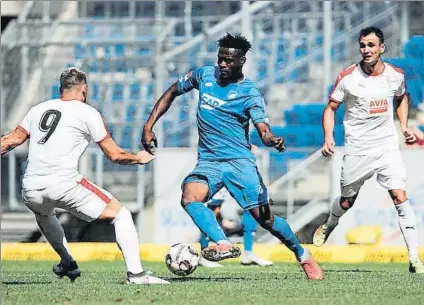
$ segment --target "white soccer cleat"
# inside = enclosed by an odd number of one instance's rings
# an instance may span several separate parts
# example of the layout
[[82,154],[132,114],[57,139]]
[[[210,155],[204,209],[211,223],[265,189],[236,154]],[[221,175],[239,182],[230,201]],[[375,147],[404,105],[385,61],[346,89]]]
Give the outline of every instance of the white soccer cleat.
[[424,274],[424,265],[419,259],[415,259],[415,260],[410,261],[409,270],[410,273]]
[[153,276],[143,271],[142,273],[138,274],[133,274],[129,272],[127,274],[126,284],[145,285],[170,284],[170,282],[161,279]]
[[254,253],[252,252],[248,253],[244,252],[241,258],[241,264],[246,266],[247,265],[257,265],[263,267],[269,266],[273,265],[273,262],[271,261],[266,260],[259,257]]
[[313,238],[313,244],[317,247],[319,247],[323,245],[327,240],[331,233],[334,229],[336,227],[331,227],[324,223],[315,231]]
[[224,267],[223,265],[217,262],[210,261],[201,256],[199,260],[199,266],[200,266],[208,268],[219,268]]

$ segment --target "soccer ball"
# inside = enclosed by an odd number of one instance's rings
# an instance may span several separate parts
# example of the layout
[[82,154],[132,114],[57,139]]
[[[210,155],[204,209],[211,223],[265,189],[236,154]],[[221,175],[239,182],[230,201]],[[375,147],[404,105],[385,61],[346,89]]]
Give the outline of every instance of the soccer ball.
[[182,243],[178,243],[171,246],[167,253],[165,258],[165,262],[169,270],[174,274],[180,276],[186,276],[194,272],[198,265],[199,261],[199,255],[195,248],[188,244]]

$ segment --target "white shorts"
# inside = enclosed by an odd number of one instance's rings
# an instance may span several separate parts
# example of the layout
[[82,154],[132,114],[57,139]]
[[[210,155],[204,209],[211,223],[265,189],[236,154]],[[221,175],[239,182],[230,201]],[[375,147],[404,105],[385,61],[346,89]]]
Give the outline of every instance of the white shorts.
[[341,175],[341,197],[352,197],[357,195],[363,183],[377,173],[377,180],[382,187],[389,190],[399,189],[404,190],[406,189],[406,170],[399,150],[392,150],[376,156],[370,155],[345,155],[343,159]]
[[110,193],[84,178],[82,178],[75,186],[75,182],[71,184],[60,184],[56,186],[37,190],[22,190],[22,194],[23,200],[27,207],[35,213],[45,216],[51,215],[54,208],[61,208],[66,210],[75,216],[84,220],[90,222],[98,218],[104,210],[107,204],[111,201],[112,197]]

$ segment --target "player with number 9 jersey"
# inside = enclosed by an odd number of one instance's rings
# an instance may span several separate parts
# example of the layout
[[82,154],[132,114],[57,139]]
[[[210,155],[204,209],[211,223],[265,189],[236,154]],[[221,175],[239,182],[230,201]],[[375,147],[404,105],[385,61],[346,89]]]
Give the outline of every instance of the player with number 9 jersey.
[[38,189],[72,181],[79,181],[82,177],[78,170],[78,163],[81,156],[84,152],[92,139],[98,144],[110,137],[101,115],[96,109],[89,105],[76,100],[68,101],[63,101],[60,99],[54,99],[39,104],[31,108],[18,127],[31,138],[29,145],[28,165],[22,182],[24,189],[29,190]]
[[130,211],[108,192],[82,176],[78,170],[79,159],[93,139],[111,161],[122,164],[145,164],[156,158],[144,150],[133,154],[119,147],[110,136],[100,113],[94,108],[86,104],[87,88],[87,78],[85,73],[77,68],[71,67],[62,72],[60,79],[60,98],[43,102],[31,108],[17,128],[1,138],[1,156],[30,139],[28,159],[28,165],[22,183],[22,198],[24,203],[34,214],[40,229],[61,259],[53,268],[53,272],[60,277],[68,277],[73,281],[81,275],[77,262],[69,250],[63,228],[53,212],[53,208],[62,208],[77,217],[88,222],[98,219],[107,220],[114,226],[116,241],[122,252],[127,268],[127,284],[168,284],[170,283],[144,272],[140,259],[138,236]]

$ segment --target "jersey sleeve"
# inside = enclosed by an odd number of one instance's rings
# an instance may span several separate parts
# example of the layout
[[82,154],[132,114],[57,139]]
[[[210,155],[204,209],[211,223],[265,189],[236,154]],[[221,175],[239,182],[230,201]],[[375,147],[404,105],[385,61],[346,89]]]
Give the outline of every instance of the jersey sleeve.
[[92,110],[93,110],[90,114],[90,116],[86,119],[86,123],[88,130],[88,132],[96,143],[99,143],[106,139],[111,137],[107,129],[104,121],[102,116],[98,111],[93,108]]
[[262,122],[267,123],[269,122],[268,117],[265,110],[265,105],[264,98],[260,95],[251,98],[247,101],[246,106],[246,110],[253,124],[260,123]]
[[395,94],[395,96],[400,97],[404,95],[406,91],[406,85],[404,75],[402,75],[400,82],[400,84]]
[[19,129],[25,133],[29,136],[30,135],[30,131],[31,117],[32,109],[30,109],[28,113],[25,116],[18,126],[17,129]]
[[343,102],[343,101],[345,97],[345,80],[342,75],[339,75],[335,83],[331,92],[330,91],[329,99],[332,101],[339,103]]
[[203,68],[198,68],[194,70],[187,73],[184,77],[180,77],[177,83],[178,89],[178,94],[180,95],[188,92],[195,88],[196,89],[198,89],[198,85],[201,79],[202,69]]

